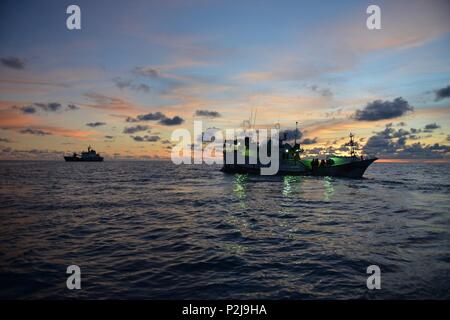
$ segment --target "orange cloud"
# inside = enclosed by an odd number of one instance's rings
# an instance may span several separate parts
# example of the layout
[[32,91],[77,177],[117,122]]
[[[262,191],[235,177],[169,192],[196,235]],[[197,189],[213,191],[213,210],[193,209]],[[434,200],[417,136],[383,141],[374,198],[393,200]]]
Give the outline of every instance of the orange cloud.
[[117,111],[132,112],[139,112],[143,110],[137,107],[133,104],[126,101],[120,98],[112,97],[96,93],[88,93],[84,94],[84,96],[95,103],[82,103],[79,105],[97,109],[114,111],[119,112]]
[[19,102],[9,101],[0,101],[0,128],[4,129],[8,129],[21,128],[28,125],[35,123],[34,119],[31,116],[17,112],[17,111],[12,109],[12,106],[17,105]]
[[39,129],[49,132],[53,135],[55,135],[65,137],[76,138],[81,140],[85,140],[89,137],[98,135],[98,133],[94,131],[82,130],[76,130],[65,128],[53,126],[39,126],[38,130]]

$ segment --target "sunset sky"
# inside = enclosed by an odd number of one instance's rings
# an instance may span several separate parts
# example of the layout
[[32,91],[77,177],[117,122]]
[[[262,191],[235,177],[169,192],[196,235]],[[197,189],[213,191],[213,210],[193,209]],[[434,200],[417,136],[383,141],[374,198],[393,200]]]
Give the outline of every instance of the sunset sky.
[[[450,159],[450,1],[442,1],[207,1],[180,0],[169,1],[7,1],[0,2],[0,159],[61,159],[63,153],[84,150],[89,144],[110,159],[170,157],[170,133],[177,128],[192,129],[193,120],[204,120],[204,127],[235,128],[250,117],[251,110],[257,110],[256,126],[268,128],[279,122],[282,130],[293,129],[298,120],[304,149],[312,153],[322,152],[330,147],[337,152],[345,151],[344,145],[350,131],[355,134],[362,149],[381,158],[412,159]],[[81,7],[81,30],[67,30],[66,25],[66,7],[75,3]],[[366,9],[372,3],[381,7],[382,30],[368,30]]]

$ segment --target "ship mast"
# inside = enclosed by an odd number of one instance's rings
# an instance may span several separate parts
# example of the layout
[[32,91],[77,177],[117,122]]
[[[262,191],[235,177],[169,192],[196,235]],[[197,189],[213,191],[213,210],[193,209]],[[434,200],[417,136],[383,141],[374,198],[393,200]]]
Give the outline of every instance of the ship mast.
[[355,143],[353,137],[354,139],[354,135],[350,132],[350,136],[349,134],[350,139],[349,143],[350,149],[350,153],[351,157],[356,157],[355,147]]

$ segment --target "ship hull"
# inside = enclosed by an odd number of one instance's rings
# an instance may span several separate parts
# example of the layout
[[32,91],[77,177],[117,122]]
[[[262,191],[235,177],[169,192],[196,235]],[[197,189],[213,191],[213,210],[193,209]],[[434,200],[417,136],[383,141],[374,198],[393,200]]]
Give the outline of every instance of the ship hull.
[[101,162],[103,161],[103,157],[99,157],[90,159],[85,159],[77,157],[65,156],[64,158],[66,162]]
[[[300,164],[295,166],[291,165],[285,165],[281,162],[277,175],[292,175],[315,176],[328,176],[354,178],[362,178],[362,177],[366,170],[377,158],[360,160],[338,165],[320,167],[316,167],[312,169]],[[239,173],[260,174],[261,166],[257,165],[243,164],[225,164],[222,169],[223,172],[228,173]]]

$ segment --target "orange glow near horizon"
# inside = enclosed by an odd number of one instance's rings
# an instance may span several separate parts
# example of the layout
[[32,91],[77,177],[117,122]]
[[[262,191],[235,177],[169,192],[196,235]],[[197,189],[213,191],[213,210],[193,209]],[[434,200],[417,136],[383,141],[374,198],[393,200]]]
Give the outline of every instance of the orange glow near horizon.
[[379,159],[375,161],[378,163],[450,163],[450,159]]

